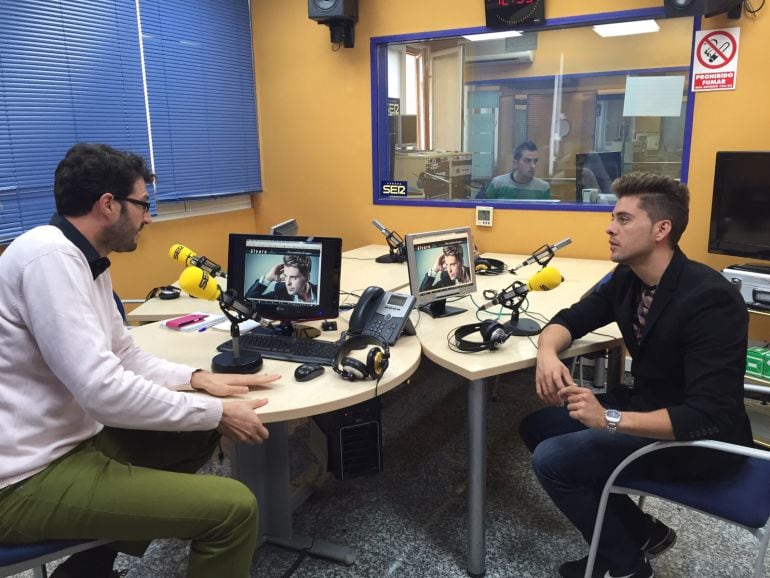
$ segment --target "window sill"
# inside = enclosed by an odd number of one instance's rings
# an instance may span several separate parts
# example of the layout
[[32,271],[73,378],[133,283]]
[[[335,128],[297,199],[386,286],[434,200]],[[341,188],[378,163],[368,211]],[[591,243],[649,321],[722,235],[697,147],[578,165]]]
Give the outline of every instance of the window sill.
[[160,222],[189,217],[215,214],[252,208],[251,194],[245,194],[234,196],[215,199],[195,200],[176,202],[165,202],[157,205],[158,214],[152,217],[154,222]]

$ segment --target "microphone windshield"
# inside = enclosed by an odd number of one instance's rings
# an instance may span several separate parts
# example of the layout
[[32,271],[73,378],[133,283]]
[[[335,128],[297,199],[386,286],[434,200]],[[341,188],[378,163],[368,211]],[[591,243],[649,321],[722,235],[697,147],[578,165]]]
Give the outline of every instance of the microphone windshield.
[[197,254],[190,249],[185,246],[181,244],[173,244],[169,250],[169,257],[184,264],[186,266],[192,265],[191,264],[190,260],[197,255]]
[[217,282],[208,273],[197,267],[192,266],[186,268],[179,277],[179,284],[180,288],[190,295],[194,297],[210,301],[218,300],[222,292]]
[[547,266],[541,270],[534,274],[528,281],[527,286],[530,291],[545,291],[553,289],[559,286],[562,281],[562,277],[559,271],[555,267]]

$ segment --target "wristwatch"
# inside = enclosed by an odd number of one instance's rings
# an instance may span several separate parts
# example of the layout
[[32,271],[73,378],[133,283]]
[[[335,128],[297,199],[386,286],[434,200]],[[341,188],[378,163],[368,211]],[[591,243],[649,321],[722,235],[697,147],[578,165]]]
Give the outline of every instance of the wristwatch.
[[608,432],[613,433],[617,431],[618,424],[620,423],[622,416],[621,411],[614,409],[607,409],[605,412],[606,427]]

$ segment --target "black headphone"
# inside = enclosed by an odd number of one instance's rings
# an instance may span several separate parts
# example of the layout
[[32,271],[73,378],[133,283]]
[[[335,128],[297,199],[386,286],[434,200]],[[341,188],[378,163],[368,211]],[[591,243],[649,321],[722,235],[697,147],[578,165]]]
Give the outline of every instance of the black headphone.
[[162,300],[168,300],[175,299],[179,297],[181,293],[181,289],[178,287],[168,285],[170,286],[163,286],[154,288],[149,292],[145,298],[145,300],[149,300],[151,298],[157,297]]
[[[493,320],[486,320],[480,323],[464,325],[457,328],[454,333],[454,339],[456,347],[461,351],[466,352],[477,352],[489,350],[494,350],[508,339],[511,335],[502,324]],[[471,341],[464,338],[478,331],[481,333],[482,341]]]
[[480,275],[498,275],[504,273],[507,269],[506,264],[500,260],[489,258],[476,257],[474,261],[476,273]]
[[[332,367],[333,371],[339,374],[345,380],[354,381],[362,379],[368,379],[379,380],[389,365],[390,354],[388,344],[376,336],[368,335],[358,335],[349,338],[341,344],[336,354]],[[368,345],[375,345],[368,351],[366,363],[347,355],[354,350]]]

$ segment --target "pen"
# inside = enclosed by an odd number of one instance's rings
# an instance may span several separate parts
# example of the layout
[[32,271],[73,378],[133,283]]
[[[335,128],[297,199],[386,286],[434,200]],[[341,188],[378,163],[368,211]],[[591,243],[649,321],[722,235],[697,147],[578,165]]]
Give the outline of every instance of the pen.
[[201,332],[206,331],[207,327],[204,326],[199,329],[198,328],[198,332]]

